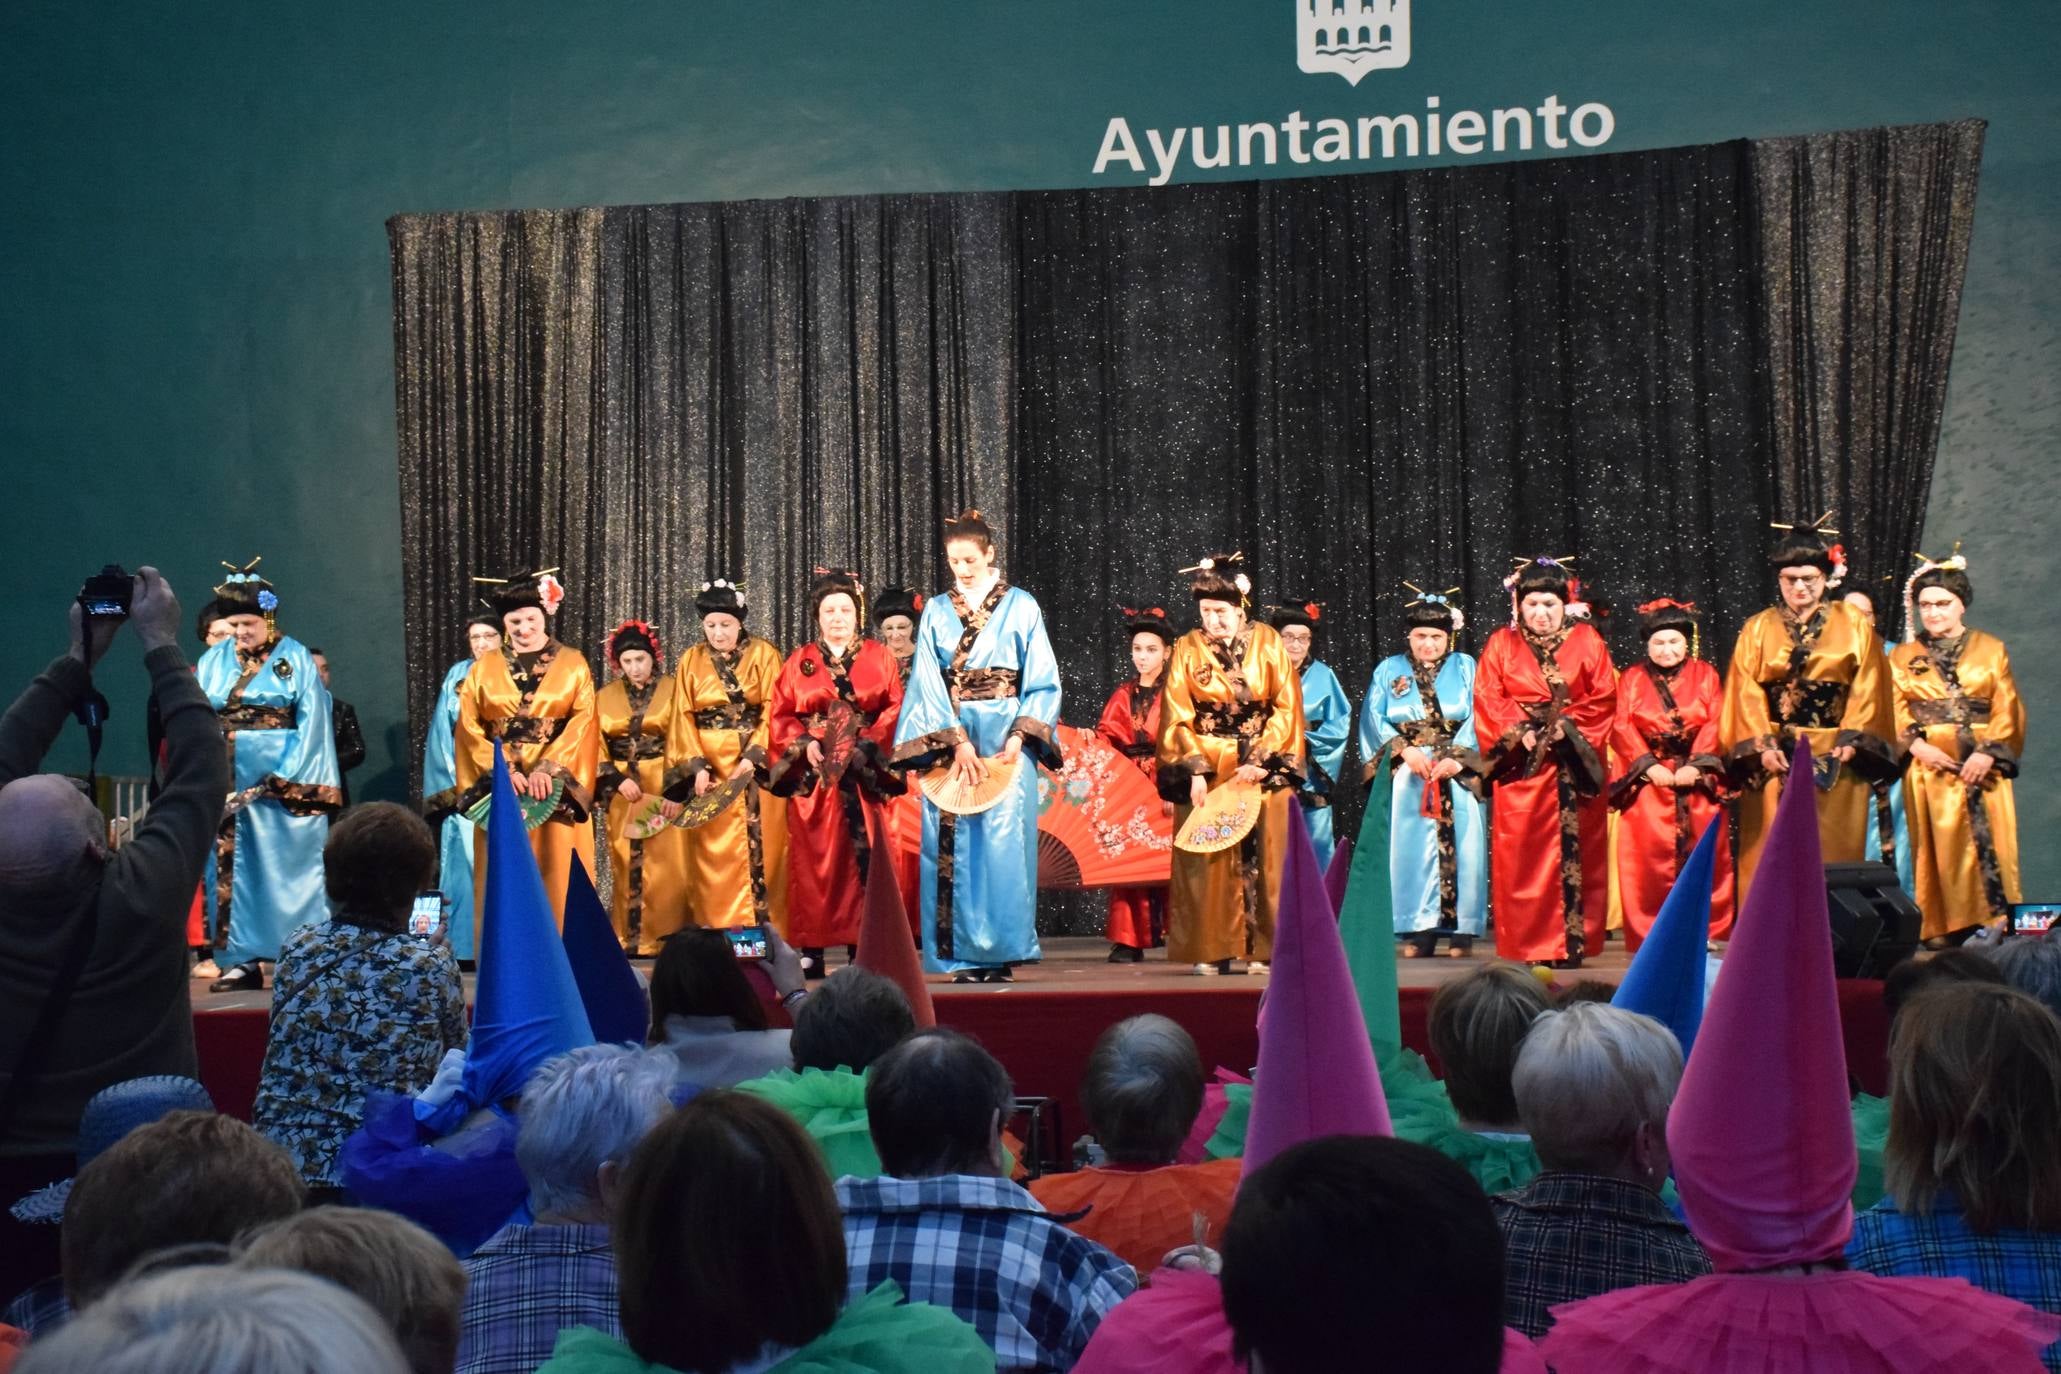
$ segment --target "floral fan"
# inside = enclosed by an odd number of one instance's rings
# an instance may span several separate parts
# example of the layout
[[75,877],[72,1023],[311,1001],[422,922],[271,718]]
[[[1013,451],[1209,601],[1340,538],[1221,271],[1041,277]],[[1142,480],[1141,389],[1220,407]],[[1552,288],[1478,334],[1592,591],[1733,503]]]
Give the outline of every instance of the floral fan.
[[1054,733],[1065,758],[1061,770],[1039,770],[1039,888],[1079,889],[1163,884],[1170,880],[1171,824],[1150,781],[1143,772],[1094,733],[1060,725]]

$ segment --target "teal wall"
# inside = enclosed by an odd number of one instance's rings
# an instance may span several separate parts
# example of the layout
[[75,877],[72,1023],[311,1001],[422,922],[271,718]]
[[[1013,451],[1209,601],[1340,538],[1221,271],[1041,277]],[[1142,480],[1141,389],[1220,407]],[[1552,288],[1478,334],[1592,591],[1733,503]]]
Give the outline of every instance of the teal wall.
[[[362,0],[344,5],[79,6],[17,0],[0,13],[0,462],[12,557],[0,623],[21,675],[62,646],[62,605],[103,560],[156,561],[196,605],[221,559],[262,553],[285,598],[284,624],[336,656],[341,694],[358,702],[374,752],[358,790],[398,796],[405,770],[386,217],[400,211],[1084,185],[1111,115],[1145,128],[1418,111],[1436,94],[1445,109],[1600,100],[1615,113],[1614,150],[1969,116],[1991,120],[1973,254],[1926,547],[1967,539],[1981,596],[1973,618],[2011,640],[2035,716],[2024,823],[2029,894],[2061,897],[2061,853],[2044,845],[2061,809],[2061,638],[2050,590],[2061,583],[2054,459],[2061,446],[2061,52],[2053,0],[1688,3],[1417,0],[1411,65],[1351,84],[1296,70],[1292,0],[790,3],[611,4]],[[109,746],[119,767],[140,753],[141,705],[126,649],[105,674],[117,707]]]

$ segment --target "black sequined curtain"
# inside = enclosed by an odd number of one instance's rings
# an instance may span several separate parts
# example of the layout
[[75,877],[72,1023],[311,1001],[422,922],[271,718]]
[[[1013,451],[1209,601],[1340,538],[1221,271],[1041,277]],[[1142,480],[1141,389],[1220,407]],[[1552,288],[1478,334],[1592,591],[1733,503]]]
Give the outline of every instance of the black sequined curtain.
[[1873,129],[1757,142],[1753,161],[1761,230],[1772,449],[1781,519],[1806,521],[1830,510],[1853,564],[1849,588],[1870,592],[1886,632],[1901,624],[1901,586],[1923,528],[1971,237],[1985,123],[1970,119],[1948,124]]
[[465,651],[461,625],[476,596],[470,577],[555,563],[570,591],[555,631],[601,666],[597,640],[624,616],[652,620],[671,652],[699,636],[692,595],[706,577],[742,577],[752,608],[748,624],[785,647],[800,638],[805,587],[816,564],[859,568],[871,584],[937,585],[941,572],[936,533],[944,516],[970,503],[1007,522],[1016,325],[1010,200],[1001,194],[853,198],[394,218],[388,223],[394,283],[407,654],[414,767],[441,673]]

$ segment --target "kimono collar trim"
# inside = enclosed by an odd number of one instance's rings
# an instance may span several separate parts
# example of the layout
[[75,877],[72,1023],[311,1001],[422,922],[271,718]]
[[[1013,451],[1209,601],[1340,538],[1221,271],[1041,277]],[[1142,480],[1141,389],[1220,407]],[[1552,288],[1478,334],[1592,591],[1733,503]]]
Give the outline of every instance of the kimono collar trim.
[[275,629],[255,651],[245,652],[239,645],[236,649],[236,655],[240,665],[247,670],[256,670],[278,649],[283,638]]
[[[1003,570],[996,564],[974,587],[959,593],[970,607],[978,607],[1001,578]],[[955,580],[953,590],[958,590]]]

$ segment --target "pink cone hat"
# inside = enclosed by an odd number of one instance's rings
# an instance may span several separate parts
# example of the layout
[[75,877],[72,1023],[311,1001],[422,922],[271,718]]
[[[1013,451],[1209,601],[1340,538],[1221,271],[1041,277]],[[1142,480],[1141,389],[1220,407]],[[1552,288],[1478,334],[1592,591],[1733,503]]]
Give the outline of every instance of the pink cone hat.
[[1841,1254],[1852,1230],[1851,1196],[1857,1168],[1809,747],[1799,741],[1751,889],[1706,1009],[1669,1120],[1667,1135],[1679,1193],[1689,1224],[1720,1271],[1758,1270],[1823,1260]]
[[1323,883],[1299,807],[1291,805],[1287,856],[1283,873],[1270,980],[1261,1017],[1259,1058],[1242,1174],[1246,1177],[1282,1151],[1304,1141],[1333,1134],[1393,1134],[1379,1073],[1346,960],[1334,909]]
[[884,825],[877,816],[868,822],[874,860],[869,866],[855,964],[894,981],[908,998],[919,1029],[936,1025],[934,1006],[910,929],[903,898],[896,883],[893,866],[884,860],[891,851]]

